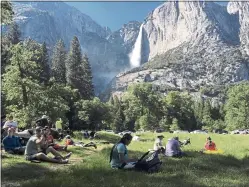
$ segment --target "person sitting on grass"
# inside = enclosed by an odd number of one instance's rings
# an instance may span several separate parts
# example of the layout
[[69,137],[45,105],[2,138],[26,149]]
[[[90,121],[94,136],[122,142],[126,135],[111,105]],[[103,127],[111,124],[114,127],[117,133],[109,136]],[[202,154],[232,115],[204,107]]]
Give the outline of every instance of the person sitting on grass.
[[130,143],[132,139],[132,138],[131,134],[127,134],[129,133],[125,134],[124,134],[120,141],[116,144],[113,147],[110,154],[110,163],[112,168],[117,169],[130,169],[135,167],[135,163],[137,162],[137,159],[129,159],[128,155],[128,151],[126,145],[127,147]]
[[11,114],[8,118],[8,119],[5,123],[3,127],[3,129],[7,130],[6,131],[10,128],[14,128],[15,131],[17,131],[18,122],[17,124],[17,122],[13,120],[13,116]]
[[212,141],[210,137],[209,137],[206,139],[205,150],[213,151],[218,150],[216,148],[216,144]]
[[[26,146],[25,153],[26,160],[31,161],[37,160],[41,161],[45,161],[55,163],[61,163],[63,164],[68,163],[68,160],[72,153],[70,153],[65,156],[60,155],[60,153],[55,150],[52,146],[47,147],[43,152],[39,152],[38,149],[39,145],[41,148],[45,144],[46,138],[44,134],[42,132],[42,128],[40,127],[36,127],[36,134],[30,138]],[[55,157],[56,158],[51,158],[47,156],[48,153],[52,153]]]
[[89,135],[89,139],[94,139],[95,134],[96,132],[95,131],[91,131]]
[[70,145],[82,147],[95,147],[93,148],[97,149],[97,145],[93,142],[88,142],[90,143],[85,144],[82,142],[75,142],[72,140],[70,135],[68,135],[64,138],[66,138],[66,143],[65,141],[66,146]]
[[158,135],[154,143],[154,149],[152,149],[156,151],[161,150],[163,152],[165,152],[165,149],[163,145],[163,141],[162,141],[164,137],[163,135],[159,135],[159,137]]
[[171,157],[181,157],[185,155],[186,154],[182,152],[180,148],[179,138],[178,137],[174,137],[174,138],[168,140],[168,142],[166,146],[166,150],[165,155]]
[[45,129],[46,139],[48,146],[52,146],[55,150],[60,151],[67,151],[67,146],[62,146],[58,144],[56,144],[52,135],[51,136],[51,131],[49,127],[47,126],[45,126],[44,131]]
[[5,151],[11,154],[21,154],[23,155],[25,150],[25,146],[22,146],[20,142],[20,138],[16,136],[14,136],[15,129],[12,127],[7,130],[8,135],[3,139],[3,143]]
[[40,119],[36,120],[36,124],[38,124],[38,126],[44,127],[49,125],[48,117],[49,119],[49,117],[45,115],[43,115]]

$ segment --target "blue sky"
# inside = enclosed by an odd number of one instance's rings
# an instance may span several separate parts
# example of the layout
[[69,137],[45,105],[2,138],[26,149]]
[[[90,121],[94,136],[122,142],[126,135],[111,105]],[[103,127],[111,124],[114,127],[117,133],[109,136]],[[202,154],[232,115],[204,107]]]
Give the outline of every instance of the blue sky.
[[[107,26],[113,31],[120,29],[122,26],[124,24],[134,20],[139,21],[143,21],[149,13],[153,10],[158,6],[164,2],[162,1],[160,2],[65,2],[71,6],[73,6],[79,10],[83,13],[89,16],[95,21],[102,26]],[[227,4],[224,2],[219,2],[222,4]]]
[[122,25],[129,22],[134,20],[139,21],[143,21],[149,13],[153,10],[158,6],[164,2],[68,2],[66,3],[72,6],[73,6],[79,10],[83,13],[88,15],[89,16],[95,21],[102,26],[107,26],[113,31],[120,29]]

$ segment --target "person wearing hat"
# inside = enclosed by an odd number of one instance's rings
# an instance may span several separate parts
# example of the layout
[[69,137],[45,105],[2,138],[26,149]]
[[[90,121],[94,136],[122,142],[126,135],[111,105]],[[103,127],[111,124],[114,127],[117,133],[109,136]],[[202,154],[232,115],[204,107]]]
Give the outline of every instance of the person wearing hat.
[[44,127],[49,125],[48,119],[49,117],[45,115],[44,114],[41,118],[36,121],[36,125],[39,126]]
[[[45,151],[41,152],[39,152],[38,148],[43,146],[46,142],[46,138],[43,133],[41,127],[36,127],[35,132],[36,130],[36,134],[30,138],[26,146],[25,153],[26,160],[31,161],[37,160],[41,161],[45,161],[55,163],[61,163],[63,164],[68,163],[68,159],[71,155],[73,153],[69,153],[65,156],[63,156],[52,147],[51,146],[46,149]],[[51,158],[47,156],[48,153],[52,153],[55,157],[56,158]]]
[[165,150],[163,144],[163,140],[164,136],[163,135],[159,135],[159,137],[158,135],[154,143],[154,150],[156,151],[161,150]]
[[3,139],[3,143],[5,151],[11,154],[24,154],[25,148],[26,147],[21,145],[19,137],[15,136],[14,135],[15,129],[12,127],[7,130],[8,135]]

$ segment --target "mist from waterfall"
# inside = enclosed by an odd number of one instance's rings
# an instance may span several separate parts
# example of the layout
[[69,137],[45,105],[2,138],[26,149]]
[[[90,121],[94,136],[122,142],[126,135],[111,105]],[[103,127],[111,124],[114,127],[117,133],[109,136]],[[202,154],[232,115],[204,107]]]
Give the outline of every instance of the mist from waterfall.
[[141,55],[142,43],[142,39],[143,23],[140,27],[139,33],[134,46],[133,50],[129,55],[130,64],[131,68],[139,67],[141,62]]

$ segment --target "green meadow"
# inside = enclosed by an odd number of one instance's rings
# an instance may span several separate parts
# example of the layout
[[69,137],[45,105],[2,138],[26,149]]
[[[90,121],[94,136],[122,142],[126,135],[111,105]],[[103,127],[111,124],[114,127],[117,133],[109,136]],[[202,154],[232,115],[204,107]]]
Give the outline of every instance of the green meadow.
[[[182,140],[189,137],[192,143],[181,149],[188,154],[188,157],[179,159],[160,156],[163,163],[160,172],[151,174],[141,172],[117,170],[110,168],[109,161],[109,156],[111,148],[113,144],[103,144],[100,142],[107,141],[114,143],[121,138],[117,135],[106,133],[100,133],[100,140],[95,140],[98,144],[98,149],[88,148],[70,147],[69,150],[73,152],[72,156],[69,163],[64,165],[47,163],[31,163],[24,160],[24,156],[16,156],[2,153],[2,186],[50,187],[68,187],[72,186],[87,187],[111,187],[109,186],[118,187],[149,187],[153,186],[158,187],[180,187],[184,186],[195,187],[249,187],[249,135],[227,135],[209,134],[219,149],[223,150],[225,154],[219,155],[203,154],[199,152],[204,146],[207,135],[203,134],[178,134],[179,139]],[[137,142],[133,142],[128,146],[129,156],[137,158],[141,156],[149,149],[153,148],[154,139],[159,134],[151,133],[140,133],[141,141]],[[166,144],[168,138],[175,136],[175,134],[161,133],[165,136],[164,143]],[[83,139],[82,142],[88,142],[88,140]]]

